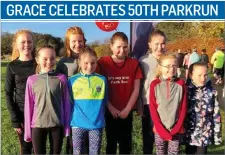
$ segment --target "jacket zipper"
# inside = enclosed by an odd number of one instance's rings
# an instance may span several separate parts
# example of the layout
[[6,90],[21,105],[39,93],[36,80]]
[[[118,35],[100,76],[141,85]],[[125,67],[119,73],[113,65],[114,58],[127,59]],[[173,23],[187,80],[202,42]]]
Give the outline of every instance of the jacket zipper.
[[166,90],[167,94],[167,99],[171,98],[170,97],[170,85],[169,87],[170,84],[168,79],[166,82],[166,86],[167,92]]

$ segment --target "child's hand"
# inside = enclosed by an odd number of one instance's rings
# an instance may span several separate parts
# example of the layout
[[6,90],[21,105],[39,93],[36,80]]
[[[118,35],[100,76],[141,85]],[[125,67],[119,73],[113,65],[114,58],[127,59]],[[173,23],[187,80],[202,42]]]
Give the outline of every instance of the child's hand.
[[17,133],[22,134],[23,132],[22,128],[14,128],[14,129]]
[[113,118],[117,119],[115,118],[118,118],[120,111],[115,108],[115,107],[110,104],[108,107],[109,110],[113,117]]
[[144,116],[143,111],[143,109],[137,109],[137,112],[138,116],[143,117]]
[[130,111],[128,108],[124,108],[119,114],[119,117],[123,119],[127,118],[128,115]]

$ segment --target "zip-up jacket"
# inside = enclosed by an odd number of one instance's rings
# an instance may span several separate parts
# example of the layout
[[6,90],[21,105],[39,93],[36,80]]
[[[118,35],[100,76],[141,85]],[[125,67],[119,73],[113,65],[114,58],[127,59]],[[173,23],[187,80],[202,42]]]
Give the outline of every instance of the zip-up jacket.
[[154,125],[153,131],[159,134],[163,139],[167,140],[171,140],[173,136],[179,133],[183,133],[184,132],[184,128],[183,126],[186,114],[187,108],[187,96],[185,84],[184,80],[178,79],[180,78],[172,79],[166,79],[158,78],[153,81],[152,82],[150,86],[150,112]]
[[70,106],[69,94],[68,89],[66,77],[62,74],[60,74],[53,72],[48,72],[50,73],[36,74],[28,77],[26,88],[25,105],[25,110],[24,114],[25,120],[25,127],[24,140],[29,141],[32,139],[31,134],[31,128],[43,128],[58,127],[63,126],[65,131],[65,135],[68,136],[69,134],[70,128],[69,124],[71,111]]
[[105,125],[105,119],[104,117],[105,109],[107,101],[107,90],[106,79],[104,76],[94,73],[90,75],[87,75],[82,73],[78,73],[70,78],[69,79],[68,83],[73,102],[72,114],[71,127],[78,127],[86,129],[94,129],[103,128]]
[[21,61],[17,59],[8,64],[6,68],[5,85],[6,105],[11,117],[11,120],[13,128],[21,128],[21,124],[25,123],[24,122],[24,104],[25,92],[26,84],[28,76],[35,74],[36,66],[36,61],[34,60],[25,61]]

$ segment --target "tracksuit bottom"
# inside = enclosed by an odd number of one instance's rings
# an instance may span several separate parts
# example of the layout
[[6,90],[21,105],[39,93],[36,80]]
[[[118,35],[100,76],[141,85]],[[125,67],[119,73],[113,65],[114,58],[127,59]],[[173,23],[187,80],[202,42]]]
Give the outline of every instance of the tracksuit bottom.
[[107,143],[106,150],[106,154],[116,154],[117,148],[117,142],[119,145],[119,154],[131,154],[132,148],[132,124],[133,116],[132,112],[124,119],[119,118],[115,119],[113,117],[109,111],[107,111],[106,114],[106,133]]

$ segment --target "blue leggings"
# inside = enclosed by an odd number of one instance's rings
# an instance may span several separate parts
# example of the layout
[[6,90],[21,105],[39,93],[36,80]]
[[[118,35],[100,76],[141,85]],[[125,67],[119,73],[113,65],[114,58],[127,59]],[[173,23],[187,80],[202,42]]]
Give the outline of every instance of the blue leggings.
[[73,148],[73,153],[74,155],[81,154],[83,152],[84,146],[84,141],[85,133],[88,134],[89,140],[89,155],[93,155],[100,154],[101,144],[102,139],[102,135],[103,129],[94,129],[92,130],[80,128],[72,128],[72,132]]

